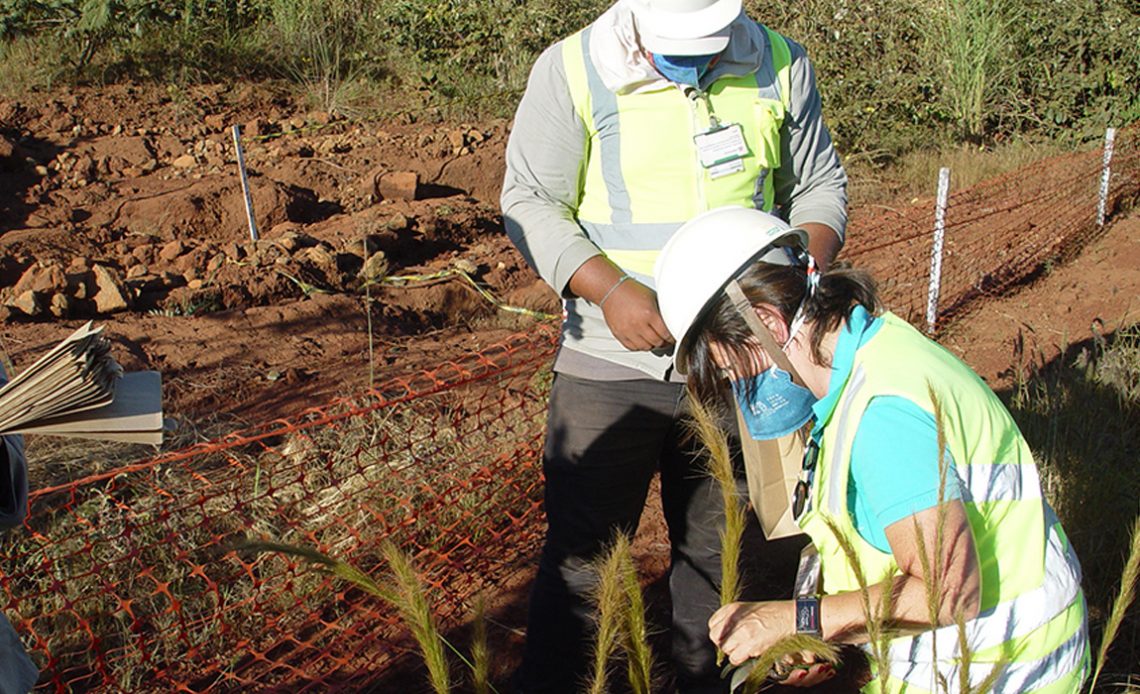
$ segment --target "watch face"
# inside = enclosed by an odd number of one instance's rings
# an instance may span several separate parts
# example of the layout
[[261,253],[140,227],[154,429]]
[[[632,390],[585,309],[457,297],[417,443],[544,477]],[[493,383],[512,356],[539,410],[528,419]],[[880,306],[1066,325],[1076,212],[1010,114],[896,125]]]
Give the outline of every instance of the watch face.
[[820,620],[819,599],[816,597],[800,597],[796,599],[795,611],[796,633],[814,634],[818,635],[820,632]]

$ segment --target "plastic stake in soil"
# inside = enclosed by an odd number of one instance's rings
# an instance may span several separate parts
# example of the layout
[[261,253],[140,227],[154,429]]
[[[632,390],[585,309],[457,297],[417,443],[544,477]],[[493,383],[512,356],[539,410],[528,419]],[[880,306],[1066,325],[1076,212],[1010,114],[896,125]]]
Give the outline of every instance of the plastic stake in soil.
[[240,177],[245,203],[245,207],[251,240],[255,241],[259,240],[259,235],[257,230],[252,201],[244,159],[244,155],[240,139],[240,126],[236,124],[232,126],[232,131]]

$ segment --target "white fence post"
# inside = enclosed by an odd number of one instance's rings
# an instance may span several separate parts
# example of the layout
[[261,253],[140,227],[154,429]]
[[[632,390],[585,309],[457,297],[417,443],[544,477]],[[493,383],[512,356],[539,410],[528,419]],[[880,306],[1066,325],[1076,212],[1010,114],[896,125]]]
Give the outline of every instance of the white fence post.
[[1097,225],[1103,227],[1106,217],[1110,178],[1110,166],[1113,153],[1116,128],[1109,128],[1106,130],[1102,168],[1097,217]]
[[931,264],[928,294],[927,317],[927,333],[933,335],[935,331],[939,296],[940,292],[943,246],[945,231],[945,218],[950,181],[950,168],[942,167],[939,173],[938,192],[936,206],[934,236],[931,254]]
[[259,237],[254,214],[253,205],[244,159],[244,155],[240,140],[240,126],[236,124],[232,126],[232,132],[236,153],[237,162],[240,174],[241,185],[243,192],[250,236],[251,240],[257,241]]

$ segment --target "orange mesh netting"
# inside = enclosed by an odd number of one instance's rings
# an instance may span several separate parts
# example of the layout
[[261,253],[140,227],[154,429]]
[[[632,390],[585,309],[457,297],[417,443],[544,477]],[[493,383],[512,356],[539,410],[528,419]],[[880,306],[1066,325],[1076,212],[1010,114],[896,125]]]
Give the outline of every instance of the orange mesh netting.
[[[976,299],[1005,291],[1074,255],[1104,228],[1097,224],[1104,150],[1100,148],[1081,153],[1055,157],[957,192],[950,192],[946,213],[936,327],[941,328],[968,309]],[[930,205],[899,210],[878,206],[852,210],[847,243],[841,257],[872,272],[879,281],[886,306],[917,326],[926,328],[935,214]],[[1135,198],[1140,190],[1140,149],[1136,146],[1140,127],[1134,126],[1116,133],[1106,205],[1108,214]]]
[[355,400],[343,400],[219,440],[33,494],[28,532],[8,535],[1,579],[7,614],[26,637],[46,683],[58,690],[223,691],[276,688],[282,691],[356,690],[414,645],[391,611],[378,601],[281,555],[256,556],[233,549],[248,536],[312,547],[369,571],[379,565],[378,543],[388,538],[410,554],[423,574],[443,628],[457,624],[468,612],[471,597],[508,579],[534,550],[540,535],[540,458],[550,362],[557,339],[552,325],[411,379],[392,381]]
[[[456,363],[381,385],[366,394],[136,464],[33,493],[26,532],[9,533],[0,556],[0,582],[5,610],[43,670],[40,688],[62,691],[318,691],[366,689],[415,647],[392,608],[286,556],[245,554],[234,547],[248,536],[312,547],[378,575],[380,541],[390,540],[409,553],[426,580],[435,612],[445,630],[464,623],[476,595],[514,580],[529,567],[542,534],[540,463],[550,362],[558,339],[553,324],[542,327]],[[1096,222],[1102,150],[1056,158],[951,195],[947,212],[938,315],[940,328],[961,317],[979,297],[1007,290],[1081,249],[1101,229]],[[889,307],[921,326],[926,320],[934,212],[928,206],[904,210],[866,209],[854,211],[845,257],[879,277]],[[1135,126],[1117,135],[1107,206],[1109,214],[1140,193],[1140,157]]]

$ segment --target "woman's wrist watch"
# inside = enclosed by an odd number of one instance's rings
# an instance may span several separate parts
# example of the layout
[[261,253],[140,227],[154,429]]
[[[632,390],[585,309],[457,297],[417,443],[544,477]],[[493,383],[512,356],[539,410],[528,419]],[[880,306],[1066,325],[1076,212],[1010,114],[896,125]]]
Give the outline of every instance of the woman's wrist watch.
[[821,636],[820,601],[820,596],[797,596],[795,600],[795,633],[816,636]]

